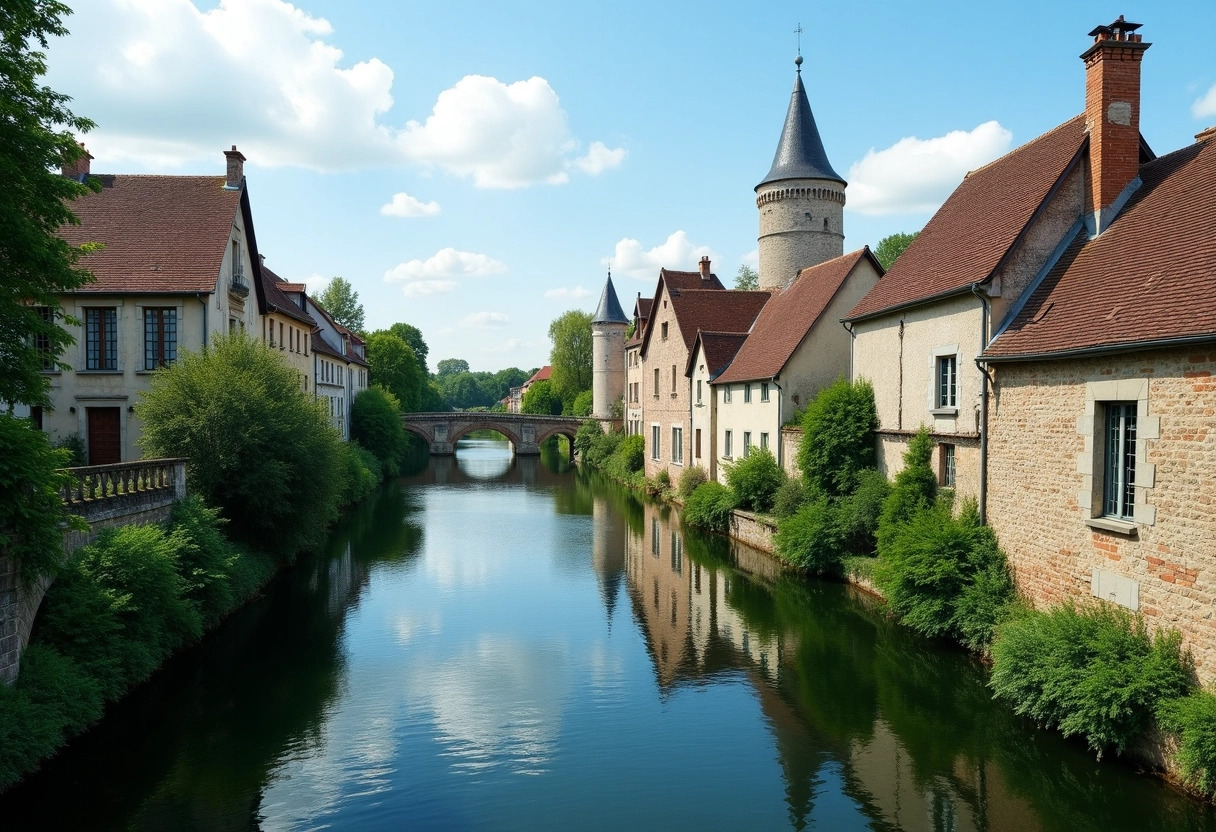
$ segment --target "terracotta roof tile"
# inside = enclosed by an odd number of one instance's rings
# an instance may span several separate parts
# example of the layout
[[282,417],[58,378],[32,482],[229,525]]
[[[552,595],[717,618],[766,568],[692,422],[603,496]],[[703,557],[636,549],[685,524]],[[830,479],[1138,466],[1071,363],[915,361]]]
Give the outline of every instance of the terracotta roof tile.
[[224,189],[224,176],[176,176],[102,175],[102,191],[81,196],[71,206],[81,225],[66,225],[58,232],[69,244],[78,245],[88,242],[101,242],[105,248],[89,254],[80,262],[94,274],[96,281],[77,290],[83,292],[163,293],[168,292],[215,292],[220,275],[221,262],[227,250],[230,230],[239,210],[242,191]]
[[551,375],[552,369],[551,365],[546,365],[541,368],[528,379],[523,386],[527,386],[533,383],[549,379]]
[[862,260],[868,258],[879,275],[883,272],[868,247],[800,271],[796,279],[787,287],[774,295],[759,314],[748,338],[729,367],[718,380],[722,382],[744,381],[774,377],[780,373],[791,356],[815,324],[845,281]]
[[264,296],[268,305],[268,311],[278,311],[296,320],[309,325],[310,329],[317,323],[294,301],[284,293],[284,287],[291,285],[286,283],[264,264],[262,264],[261,271]]
[[671,292],[671,304],[687,348],[691,350],[699,331],[733,333],[748,332],[760,311],[770,299],[770,293],[766,291],[747,291],[716,289],[692,289]]
[[1083,231],[1035,290],[1009,326],[984,353],[991,357],[1037,356],[1050,357],[1088,349],[1118,349],[1163,340],[1216,338],[1216,192],[1216,140],[1193,144],[1141,166],[1142,183],[1110,227],[1100,236],[1088,240]]
[[857,319],[968,288],[972,283],[988,279],[1087,140],[1083,116],[1078,116],[967,176],[873,290],[850,311],[846,319]]
[[307,292],[307,285],[303,283],[294,283],[283,280],[279,278],[281,282],[280,289],[285,292]]
[[[712,332],[703,331],[697,334],[705,357],[711,382],[728,366],[748,338],[747,332],[732,333]],[[696,341],[690,354],[685,373],[689,377],[692,373],[692,365],[697,352]]]
[[[723,285],[715,274],[711,274],[708,280],[702,280],[701,276],[699,271],[679,271],[660,268],[660,278],[668,287],[682,290],[691,289],[724,289]],[[658,297],[657,290],[654,297]],[[653,298],[649,299],[653,305]]]

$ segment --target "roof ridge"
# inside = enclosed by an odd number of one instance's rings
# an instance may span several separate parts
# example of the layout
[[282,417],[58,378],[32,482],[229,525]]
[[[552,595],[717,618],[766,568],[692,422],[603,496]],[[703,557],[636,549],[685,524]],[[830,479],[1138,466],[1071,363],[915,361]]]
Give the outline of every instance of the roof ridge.
[[1051,129],[1022,144],[1018,145],[999,157],[979,167],[967,172],[964,176],[964,181],[974,174],[984,171],[1008,158],[1014,154],[1035,144],[1070,126],[1074,122],[1085,119],[1085,113],[1080,113]]

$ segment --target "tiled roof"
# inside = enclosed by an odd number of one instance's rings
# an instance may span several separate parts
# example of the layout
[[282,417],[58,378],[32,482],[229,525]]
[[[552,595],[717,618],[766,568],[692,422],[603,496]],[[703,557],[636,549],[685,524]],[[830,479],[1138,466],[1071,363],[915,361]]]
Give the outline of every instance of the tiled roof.
[[1090,349],[1111,350],[1147,346],[1156,341],[1216,338],[1216,140],[1207,139],[1140,166],[1142,184],[1106,231],[1091,240],[1082,232],[1032,294],[1007,329],[997,337],[984,355],[995,358],[1062,355]]
[[[708,280],[702,280],[701,276],[699,271],[678,271],[660,268],[660,278],[669,288],[682,289],[724,289],[723,285],[715,274],[711,274]],[[657,290],[654,297],[658,297]],[[649,301],[653,304],[653,298]]]
[[736,333],[749,331],[758,314],[770,298],[770,293],[764,291],[717,290],[696,289],[672,292],[671,303],[687,348],[691,349],[699,331]]
[[646,298],[638,297],[635,303],[635,314],[639,317],[644,319],[649,317],[653,302],[653,298]]
[[306,323],[310,329],[315,326],[316,322],[288,296],[284,292],[284,286],[290,286],[266,266],[262,264],[261,270],[263,290],[267,305],[267,312],[277,311],[302,323]]
[[[815,324],[845,281],[862,260],[868,259],[879,275],[883,272],[868,247],[800,271],[796,279],[786,288],[774,294],[758,316],[747,340],[731,364],[717,381],[724,382],[744,381],[774,377],[780,373],[791,356]],[[836,321],[824,322],[837,327]]]
[[59,234],[73,247],[88,242],[102,243],[105,247],[82,258],[81,264],[92,272],[97,280],[76,291],[81,292],[163,293],[168,292],[215,292],[234,219],[240,207],[242,190],[226,190],[224,176],[181,176],[101,175],[101,192],[84,194],[70,205],[81,224],[61,227]]
[[294,283],[283,280],[280,278],[281,282],[280,289],[285,292],[307,292],[307,285],[303,283]]
[[[711,383],[717,376],[734,358],[748,336],[746,332],[735,333],[703,332],[698,333],[697,339],[705,356],[706,365]],[[684,375],[691,376],[693,368],[693,362],[697,352],[695,340],[690,354]]]
[[325,341],[319,328],[315,328],[312,332],[311,345],[314,352],[320,353],[341,359],[346,358],[339,351],[332,347]]
[[550,365],[546,365],[541,368],[528,379],[523,386],[527,386],[539,381],[547,380],[551,377],[552,368]]
[[1083,116],[1078,116],[967,176],[878,284],[848,314],[847,319],[858,319],[964,290],[974,283],[988,279],[1079,152],[1087,138]]

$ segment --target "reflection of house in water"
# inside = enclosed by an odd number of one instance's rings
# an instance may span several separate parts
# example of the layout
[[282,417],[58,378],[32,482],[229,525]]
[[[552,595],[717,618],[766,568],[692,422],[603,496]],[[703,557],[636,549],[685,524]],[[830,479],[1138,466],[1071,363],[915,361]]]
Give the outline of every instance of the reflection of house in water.
[[625,571],[626,532],[625,519],[621,512],[614,510],[602,493],[594,496],[592,509],[593,521],[592,561],[593,568],[606,611],[609,627],[611,626],[622,577]]

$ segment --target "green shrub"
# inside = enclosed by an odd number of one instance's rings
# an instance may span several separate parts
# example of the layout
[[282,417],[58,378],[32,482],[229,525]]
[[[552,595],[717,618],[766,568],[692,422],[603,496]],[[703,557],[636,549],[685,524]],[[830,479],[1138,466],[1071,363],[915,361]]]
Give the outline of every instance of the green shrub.
[[801,479],[797,478],[787,478],[779,487],[774,495],[773,506],[773,515],[779,519],[791,516],[807,501],[806,490]]
[[380,479],[381,464],[376,456],[353,439],[342,446],[343,478],[344,487],[341,496],[341,504],[345,506],[352,505],[363,500],[374,491]]
[[993,667],[989,683],[998,698],[1008,701],[1019,715],[1030,716],[1042,725],[1058,727],[1065,736],[1082,735],[1099,756],[1108,748],[1122,754],[1149,723],[1155,703],[1186,693],[1190,674],[1189,659],[1182,656],[1180,634],[1173,630],[1150,633],[1142,617],[1103,602],[1081,607],[1066,605],[1044,612],[1030,612],[1000,625],[992,648]]
[[841,559],[845,553],[843,536],[840,525],[839,509],[826,494],[820,494],[804,504],[791,516],[779,521],[774,541],[776,554],[786,562],[798,568],[815,573],[833,574],[839,572]]
[[63,522],[76,529],[88,528],[83,522],[64,511],[59,489],[72,481],[70,476],[57,470],[68,462],[68,452],[50,448],[45,435],[25,419],[19,419],[6,412],[0,412],[0,479],[0,550],[15,558],[23,581],[33,583],[38,577],[55,574],[62,558]]
[[874,555],[876,548],[876,535],[885,501],[890,493],[890,483],[883,474],[873,469],[858,472],[856,489],[852,494],[841,499],[839,504],[841,529],[846,547],[850,552],[860,555]]
[[523,414],[554,415],[560,414],[563,404],[561,398],[554,393],[550,380],[541,380],[531,384],[526,392],[522,396],[520,409]]
[[[373,469],[377,479],[399,476],[401,458],[406,448],[406,433],[403,426],[401,405],[396,396],[379,385],[374,385],[356,395],[351,404],[351,439],[371,453],[379,461]],[[344,459],[344,465],[349,465],[349,461]]]
[[762,448],[753,448],[747,456],[735,462],[724,465],[727,484],[734,492],[740,507],[756,512],[768,512],[772,510],[774,497],[779,487],[786,480],[786,475],[771,452]]
[[52,448],[66,450],[69,456],[65,462],[65,467],[78,467],[86,465],[87,459],[87,453],[84,441],[79,432],[74,432],[57,438],[51,444]]
[[1216,696],[1207,691],[1197,690],[1187,696],[1168,700],[1157,709],[1157,716],[1163,728],[1177,736],[1178,748],[1177,758],[1185,780],[1207,795],[1212,795],[1216,790]]
[[695,488],[686,501],[681,516],[682,520],[688,524],[709,530],[723,533],[729,531],[731,514],[735,507],[735,496],[732,490],[715,481],[707,481]]
[[855,488],[858,475],[875,464],[875,443],[874,432],[879,426],[871,383],[863,379],[850,383],[842,378],[823,390],[808,405],[802,422],[803,435],[798,454],[798,465],[809,489],[835,497],[849,495]]
[[678,481],[677,494],[683,499],[687,499],[697,487],[707,481],[707,476],[706,471],[702,467],[694,465],[689,467],[682,471]]
[[584,417],[590,415],[593,407],[593,394],[591,390],[587,390],[581,392],[574,397],[571,409],[571,415],[578,417]]
[[599,422],[592,420],[587,420],[581,423],[575,437],[574,446],[577,453],[584,458],[595,440],[601,435],[605,433]]
[[878,554],[882,556],[893,535],[917,514],[935,504],[937,492],[937,479],[931,467],[933,442],[926,428],[922,426],[911,440],[903,455],[904,468],[897,474],[889,495],[884,502],[876,536]]
[[658,497],[666,494],[671,488],[671,482],[669,472],[664,468],[659,471],[652,477],[645,478],[645,490],[649,495]]
[[625,437],[616,453],[621,460],[622,467],[628,472],[635,473],[644,470],[645,448],[644,438],[640,435]]
[[235,546],[223,535],[222,528],[226,522],[217,510],[209,507],[198,496],[189,496],[173,505],[169,524],[179,542],[177,550],[177,567],[181,580],[182,596],[195,605],[206,627],[214,625],[234,606],[231,573],[240,555]]
[[234,537],[255,546],[290,556],[321,543],[329,524],[336,518],[342,483],[340,438],[330,424],[327,408],[300,388],[298,373],[262,343],[240,336],[223,336],[199,352],[182,351],[174,366],[153,374],[150,387],[136,408],[144,424],[140,444],[149,456],[187,457],[190,490],[228,517]]
[[584,459],[594,467],[601,468],[605,466],[624,440],[624,435],[616,432],[604,433],[601,428],[599,434],[590,436],[590,443]]

